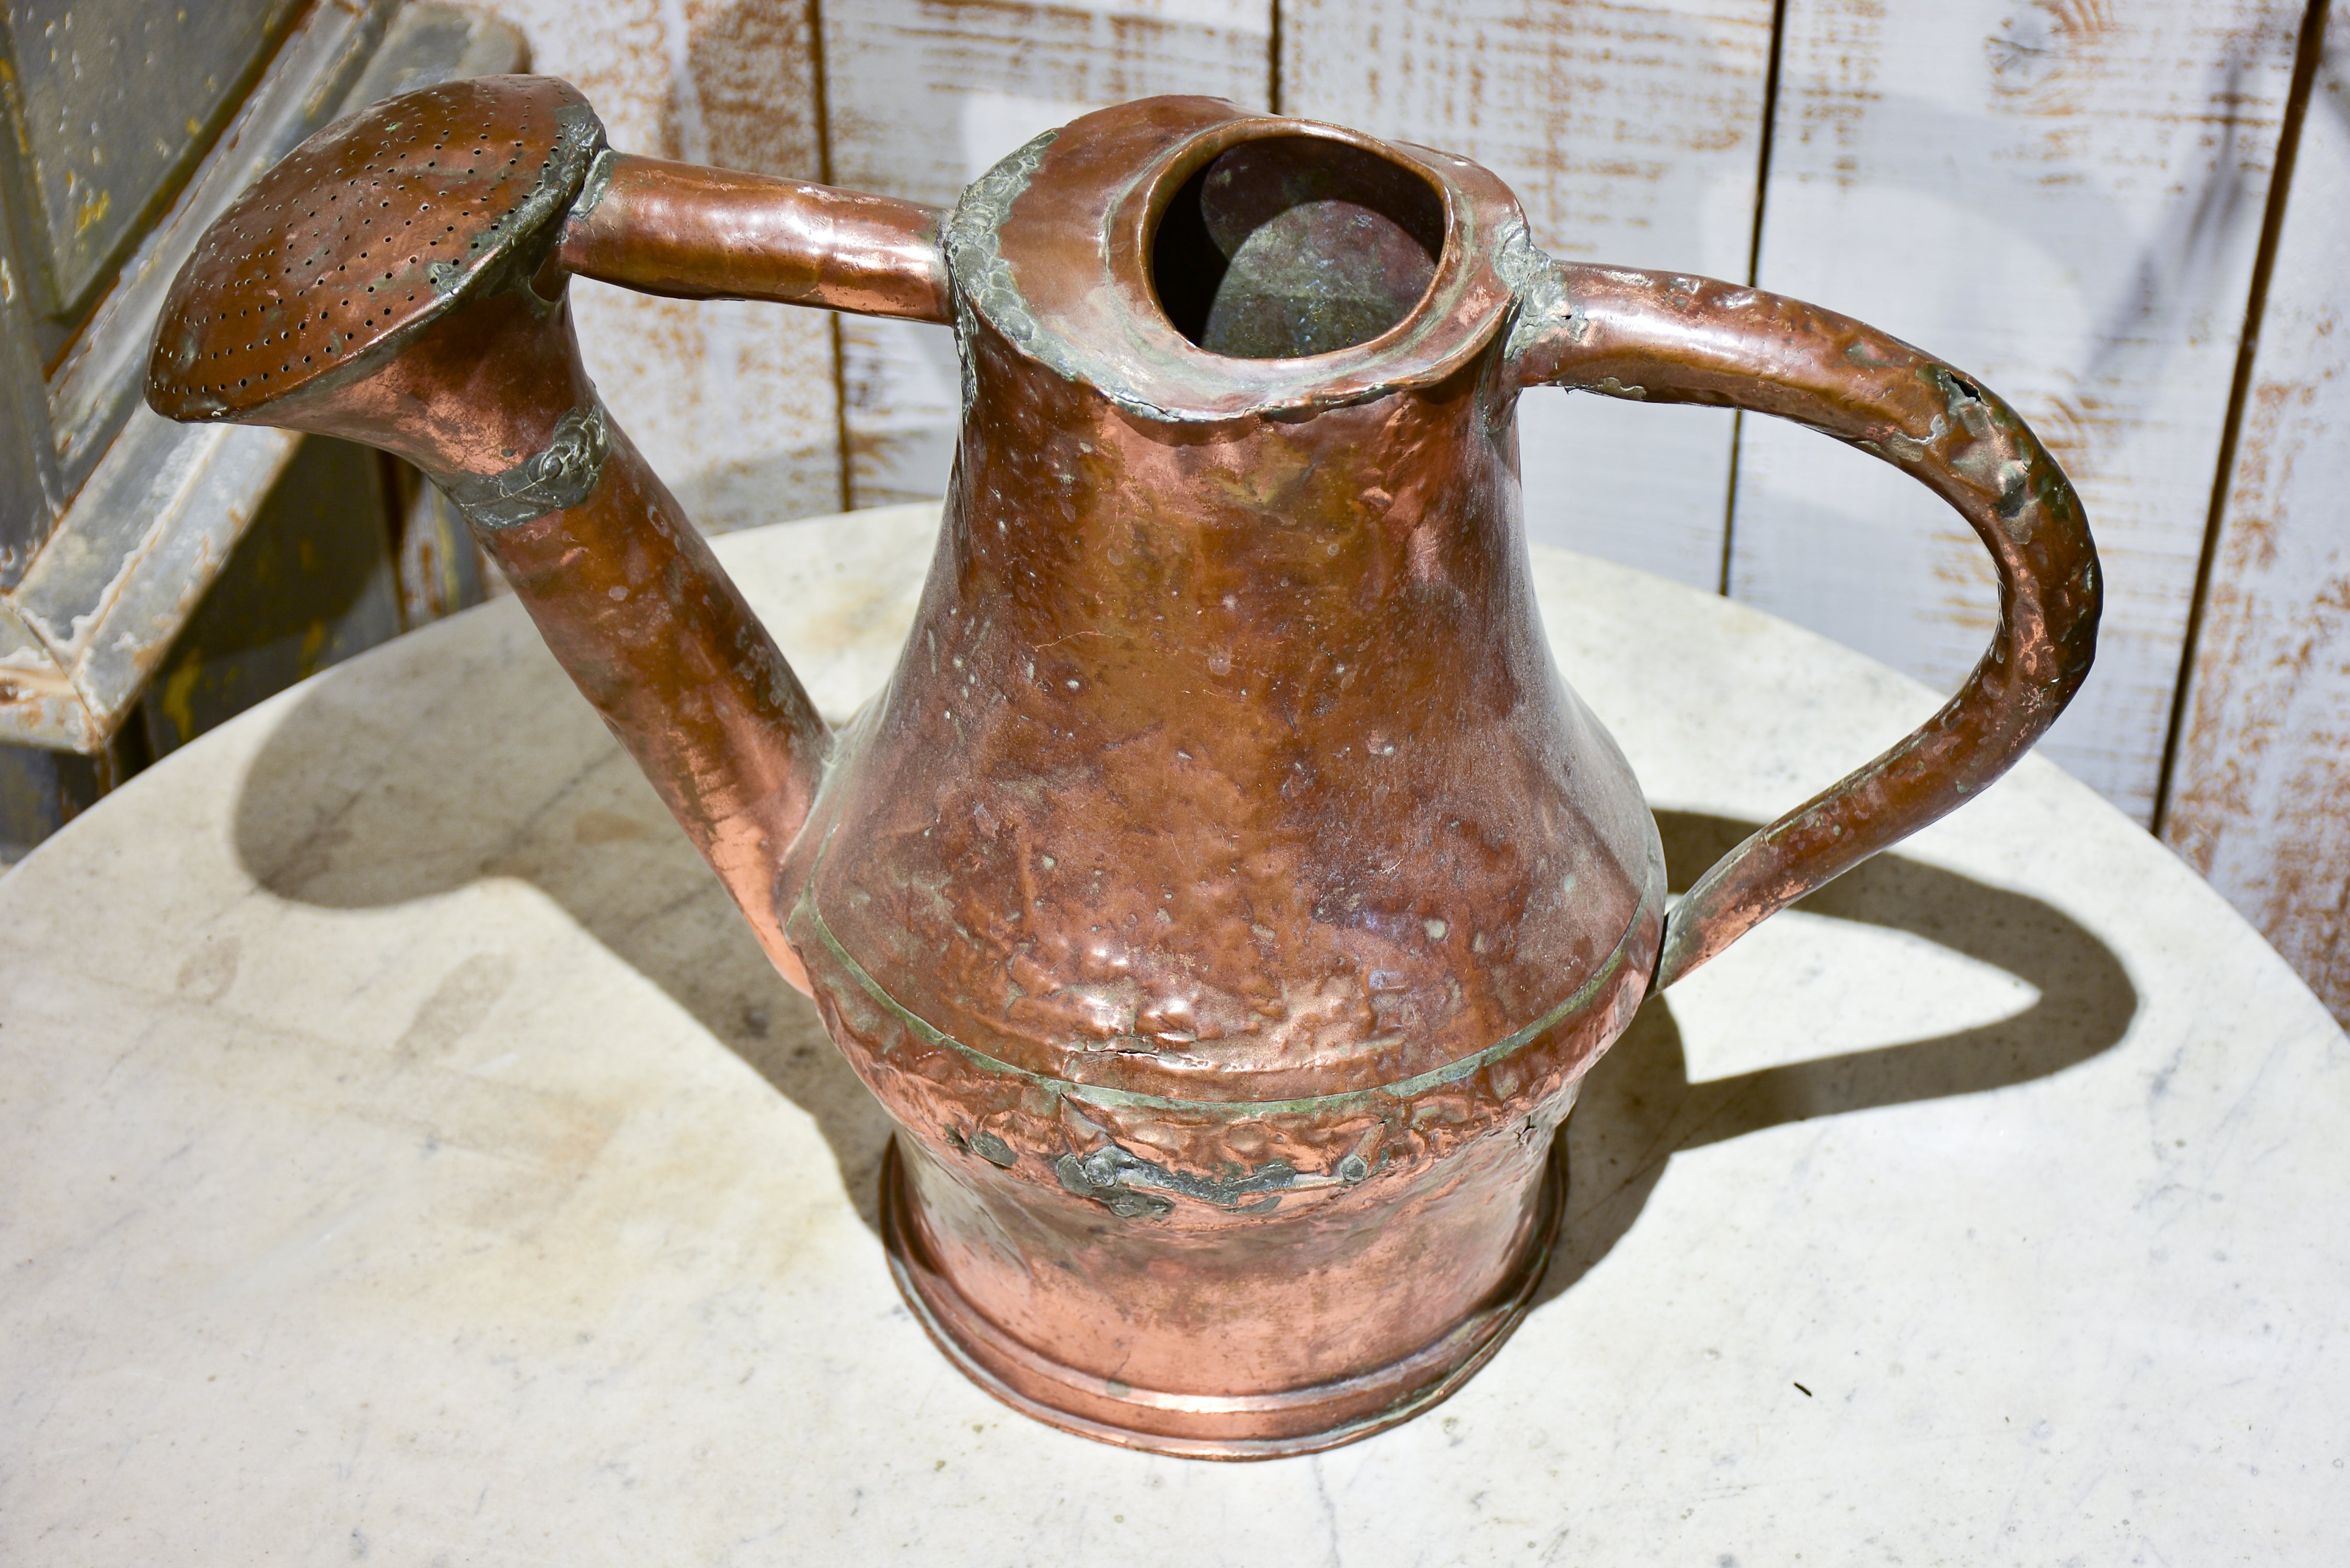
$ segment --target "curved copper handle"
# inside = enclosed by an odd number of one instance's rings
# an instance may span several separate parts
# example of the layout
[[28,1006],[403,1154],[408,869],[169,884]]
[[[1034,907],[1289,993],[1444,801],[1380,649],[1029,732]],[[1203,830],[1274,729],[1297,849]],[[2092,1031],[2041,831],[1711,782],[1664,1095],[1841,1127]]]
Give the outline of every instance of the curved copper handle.
[[2089,671],[2102,595],[2096,556],[2077,496],[2052,457],[2011,408],[1978,382],[1928,355],[1849,318],[1796,301],[1707,278],[1554,263],[1532,268],[1508,354],[1517,385],[1548,383],[1649,401],[1730,406],[1793,419],[1907,470],[1961,513],[1990,551],[1997,567],[2001,614],[1991,646],[1959,692],[1915,733],[1752,836],[1699,878],[1670,913],[1651,990],[1668,987],[1775,911],[1950,811],[2005,772],[2051,724]]
[[928,206],[802,182],[607,151],[601,152],[563,226],[555,258],[561,269],[643,292],[677,297],[754,299],[942,323],[953,320],[947,270],[938,234],[943,213]]

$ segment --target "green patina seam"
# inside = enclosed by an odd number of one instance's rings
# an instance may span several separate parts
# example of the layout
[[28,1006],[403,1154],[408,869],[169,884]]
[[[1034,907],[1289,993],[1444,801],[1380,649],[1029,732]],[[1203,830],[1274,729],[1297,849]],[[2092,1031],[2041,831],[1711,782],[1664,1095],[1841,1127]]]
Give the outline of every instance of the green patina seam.
[[597,489],[610,450],[609,426],[600,400],[591,396],[588,401],[566,412],[556,423],[546,448],[523,462],[495,475],[433,475],[446,495],[474,529],[494,532],[579,505]]
[[821,855],[794,911],[806,915],[827,950],[845,967],[868,996],[927,1042],[949,1047],[982,1069],[1020,1079],[1055,1093],[1092,1102],[1198,1115],[1300,1115],[1357,1108],[1379,1096],[1401,1099],[1468,1077],[1513,1054],[1589,1002],[1621,968],[1638,923],[1637,916],[1607,959],[1583,985],[1540,1018],[1472,1055],[1398,1082],[1345,1093],[1270,1102],[1208,1102],[1183,1100],[1048,1077],[997,1059],[962,1042],[930,1024],[888,992],[840,944],[815,905],[814,887],[821,867]]

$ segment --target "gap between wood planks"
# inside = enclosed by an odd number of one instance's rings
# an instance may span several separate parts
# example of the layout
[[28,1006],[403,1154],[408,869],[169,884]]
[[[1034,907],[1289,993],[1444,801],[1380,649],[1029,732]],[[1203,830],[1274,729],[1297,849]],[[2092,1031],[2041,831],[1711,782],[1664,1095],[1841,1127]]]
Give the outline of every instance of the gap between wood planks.
[[2150,830],[2158,840],[2165,830],[2219,541],[2228,514],[2241,424],[2250,394],[2266,301],[2289,198],[2303,127],[2323,52],[2330,0],[2309,0],[2296,43],[2293,67],[2251,281],[2212,490],[2190,602],[2156,791]]
[[[818,182],[828,187],[835,184],[822,0],[808,0],[807,16],[810,32],[810,69],[815,115]],[[839,312],[827,313],[835,397],[836,445],[837,452],[839,508],[843,513],[855,509],[845,348]]]
[[[1759,265],[1763,235],[1764,212],[1773,152],[1784,37],[1787,0],[1773,0],[1770,45],[1762,105],[1757,177],[1745,283],[1750,289],[1759,287]],[[1730,595],[1743,410],[1733,410],[1717,591],[1722,597]]]
[[1268,113],[1274,116],[1282,115],[1282,85],[1284,73],[1282,0],[1268,0]]

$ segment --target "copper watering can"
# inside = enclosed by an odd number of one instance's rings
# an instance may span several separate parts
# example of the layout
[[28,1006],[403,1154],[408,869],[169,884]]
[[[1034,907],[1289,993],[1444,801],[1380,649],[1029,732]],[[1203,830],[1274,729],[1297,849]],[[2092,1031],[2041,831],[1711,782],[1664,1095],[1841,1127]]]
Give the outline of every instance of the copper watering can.
[[[1533,245],[1510,192],[1467,161],[1200,98],[1160,98],[1093,114],[1012,154],[945,214],[896,201],[614,153],[582,97],[560,80],[515,76],[441,85],[384,103],[306,142],[220,220],[177,282],[157,332],[148,398],[171,418],[270,423],[369,441],[435,476],[511,579],[549,645],[647,774],[899,1129],[884,1180],[885,1241],[909,1305],[962,1369],[1014,1407],[1076,1433],[1163,1452],[1232,1459],[1307,1451],[1362,1437],[1440,1400],[1493,1354],[1538,1283],[1560,1208],[1551,1143],[1584,1075],[1642,1002],[1776,909],[1967,800],[2042,734],[2088,671],[2100,599],[2095,556],[2074,490],[2007,404],[1934,358],[1826,310],[1705,279],[1554,263]],[[1659,835],[1622,754],[1554,670],[1538,623],[1520,524],[1513,400],[1542,383],[1794,418],[1907,469],[1967,516],[1998,566],[1997,637],[1962,691],[1913,736],[1741,845],[1668,912]],[[962,443],[919,620],[886,691],[833,732],[672,498],[602,407],[578,358],[565,292],[571,273],[673,296],[752,297],[954,324],[964,369]]]

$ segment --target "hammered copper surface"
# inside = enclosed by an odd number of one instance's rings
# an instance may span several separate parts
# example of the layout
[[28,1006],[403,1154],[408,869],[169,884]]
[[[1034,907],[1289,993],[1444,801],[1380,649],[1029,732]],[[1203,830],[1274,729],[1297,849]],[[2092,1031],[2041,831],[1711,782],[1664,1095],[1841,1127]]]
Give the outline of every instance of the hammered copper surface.
[[[412,457],[452,488],[575,679],[635,754],[901,1131],[885,1193],[891,1263],[919,1317],[963,1369],[1012,1405],[1088,1436],[1179,1454],[1253,1458],[1347,1442],[1439,1399],[1493,1352],[1538,1281],[1559,1206],[1549,1149],[1584,1074],[1645,997],[1796,896],[1965,800],[2043,732],[2088,667],[2098,599],[2093,549],[2070,487],[2011,410],[1966,376],[1840,317],[1711,281],[1557,265],[1533,247],[1510,192],[1465,161],[1199,99],[1158,99],[1089,116],[1021,150],[972,187],[951,215],[793,183],[604,155],[571,204],[500,231],[515,265],[342,341],[359,365],[317,383],[176,404],[162,345],[199,343],[266,287],[223,265],[191,268],[159,335],[158,406],[349,433]],[[1667,919],[1658,835],[1620,753],[1553,669],[1534,608],[1519,519],[1514,399],[1538,382],[1662,401],[1714,401],[1799,419],[1908,468],[1970,516],[2001,569],[2002,634],[1967,689],[1916,736],[1733,851]],[[957,322],[965,378],[963,437],[919,619],[887,690],[832,737],[665,491],[594,400],[560,299],[567,267],[660,292],[782,299]],[[516,112],[568,90],[519,78],[481,90]],[[338,130],[335,159],[377,157],[365,122]],[[303,190],[283,172],[265,183],[281,206]]]

